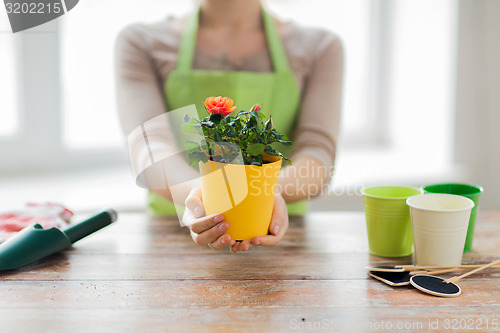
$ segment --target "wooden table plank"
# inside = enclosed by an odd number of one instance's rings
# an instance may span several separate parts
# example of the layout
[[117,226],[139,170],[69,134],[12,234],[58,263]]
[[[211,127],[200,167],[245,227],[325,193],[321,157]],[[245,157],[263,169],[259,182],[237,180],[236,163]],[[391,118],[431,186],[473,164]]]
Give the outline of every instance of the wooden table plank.
[[[498,309],[486,310],[480,315],[472,314],[465,308],[454,308],[444,306],[437,314],[434,307],[423,308],[422,311],[428,315],[425,319],[414,318],[412,308],[395,308],[389,313],[376,308],[367,313],[357,308],[327,309],[328,310],[306,308],[298,315],[288,308],[248,309],[203,309],[191,308],[179,310],[173,309],[114,309],[104,312],[100,309],[94,310],[84,310],[62,309],[56,313],[52,310],[39,310],[35,313],[31,310],[17,310],[18,316],[23,318],[22,332],[40,332],[42,327],[47,332],[61,333],[66,332],[81,333],[96,332],[146,332],[150,333],[163,332],[309,332],[364,332],[383,331],[406,332],[448,332],[452,331],[461,332],[471,331],[478,332],[498,332],[498,328],[492,329],[492,318],[498,318]],[[0,317],[5,328],[2,333],[21,333],[19,323],[6,311],[0,309]],[[459,321],[456,329],[446,328],[446,320],[450,326],[452,320],[464,320],[467,325],[473,324],[472,328],[459,330]],[[392,329],[381,330],[381,325],[392,325]],[[399,323],[403,329],[395,329]],[[490,329],[485,328],[488,320]],[[404,329],[405,325],[414,329]],[[59,319],[53,320],[56,315]]]
[[[293,253],[280,257],[277,261],[264,247],[236,255],[228,253],[213,253],[209,254],[202,251],[198,254],[157,254],[144,256],[139,254],[99,255],[77,255],[59,254],[33,265],[17,270],[0,274],[0,278],[5,281],[36,280],[65,280],[69,281],[80,280],[156,280],[160,279],[245,280],[328,280],[351,279],[369,279],[365,267],[369,265],[408,263],[408,260],[401,261],[382,259],[366,254],[356,253],[333,254],[315,253]],[[493,256],[467,255],[468,263],[488,262],[494,260]],[[479,273],[473,277],[492,277],[499,276],[500,269],[492,268]]]
[[[147,323],[148,329],[155,328],[159,330],[167,328],[178,329],[182,332],[192,329],[220,329],[233,326],[232,331],[243,331],[247,329],[256,329],[264,331],[288,331],[302,322],[302,318],[311,323],[333,321],[347,332],[352,332],[352,326],[361,322],[368,325],[383,321],[422,323],[438,319],[444,326],[444,320],[458,318],[492,320],[500,316],[499,298],[500,292],[497,282],[486,283],[484,289],[467,291],[467,284],[462,285],[465,291],[462,297],[452,299],[436,298],[409,288],[400,289],[396,294],[390,287],[371,281],[222,281],[180,281],[90,282],[86,283],[76,282],[33,282],[19,283],[15,286],[6,286],[12,293],[2,301],[13,305],[0,307],[0,317],[3,323],[13,319],[7,314],[28,312],[27,316],[38,322],[46,321],[47,310],[57,308],[57,314],[53,311],[50,315],[61,319],[48,321],[46,328],[53,327],[57,323],[61,328],[73,326],[72,332],[88,331],[90,322],[101,325],[110,321],[116,331],[129,331]],[[490,292],[497,295],[487,303],[481,302]],[[32,294],[28,297],[21,297],[22,290],[31,290]],[[259,321],[266,323],[266,329],[260,328]],[[222,328],[216,323],[223,323]]]
[[[10,280],[32,280],[147,279],[292,279],[361,279],[366,278],[365,266],[379,264],[396,264],[411,263],[411,257],[391,259],[372,256],[367,253],[367,244],[364,220],[359,214],[345,213],[336,213],[333,219],[329,214],[311,214],[307,222],[303,219],[294,219],[284,240],[279,246],[272,248],[259,247],[245,253],[231,254],[228,250],[218,251],[198,247],[191,241],[185,228],[180,228],[177,222],[170,219],[148,218],[141,214],[127,214],[120,218],[119,222],[76,244],[73,248],[24,268],[10,272],[0,273],[0,278]],[[463,262],[472,264],[493,261],[500,252],[500,242],[496,242],[493,236],[499,232],[498,220],[478,223],[478,240],[472,253],[465,254]],[[494,274],[493,269],[482,274]]]
[[279,280],[206,280],[110,281],[26,281],[4,282],[1,287],[9,292],[3,294],[0,309],[41,309],[56,305],[66,309],[100,309],[134,307],[161,308],[262,308],[275,307],[296,308],[299,313],[301,308],[331,308],[354,307],[358,308],[406,306],[414,308],[436,306],[487,308],[496,307],[500,314],[500,285],[497,280],[485,279],[468,279],[459,283],[463,290],[463,296],[454,298],[441,298],[422,293],[410,286],[396,289],[373,280],[319,280],[313,281]]
[[[362,213],[320,213],[292,219],[289,231],[280,245],[274,248],[257,248],[245,253],[234,254],[195,246],[190,239],[186,229],[180,228],[176,220],[147,217],[143,214],[121,214],[117,223],[80,242],[73,248],[24,268],[0,274],[0,320],[3,332],[138,332],[147,327],[147,332],[211,332],[229,330],[236,332],[283,332],[320,330],[351,331],[395,330],[382,325],[403,325],[398,331],[410,331],[404,325],[417,325],[416,329],[422,331],[450,331],[444,326],[454,320],[466,320],[474,325],[476,331],[491,331],[494,320],[500,321],[500,269],[491,269],[460,281],[464,295],[452,299],[438,298],[423,294],[410,287],[392,288],[368,277],[365,265],[411,263],[411,257],[390,259],[368,255],[364,217]],[[464,263],[484,263],[500,257],[500,213],[482,212],[478,218],[474,251],[464,255]]]

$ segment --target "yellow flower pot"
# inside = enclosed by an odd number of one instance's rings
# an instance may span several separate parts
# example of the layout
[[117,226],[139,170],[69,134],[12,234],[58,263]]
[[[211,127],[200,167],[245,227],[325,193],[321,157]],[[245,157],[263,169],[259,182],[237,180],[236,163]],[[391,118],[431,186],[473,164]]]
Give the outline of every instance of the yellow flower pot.
[[271,162],[261,166],[228,164],[210,161],[200,164],[200,168],[202,183],[202,198],[206,215],[217,214],[222,214],[229,227],[226,233],[233,239],[238,241],[251,239],[256,236],[267,236],[272,214],[275,193],[282,159],[278,157],[270,156],[273,160],[267,159]]

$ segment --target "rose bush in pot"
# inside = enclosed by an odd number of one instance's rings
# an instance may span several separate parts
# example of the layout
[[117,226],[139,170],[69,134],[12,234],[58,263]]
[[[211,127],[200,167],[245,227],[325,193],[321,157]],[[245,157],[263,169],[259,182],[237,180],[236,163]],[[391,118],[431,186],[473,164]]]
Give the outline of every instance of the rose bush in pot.
[[204,138],[199,142],[189,141],[185,143],[188,154],[187,158],[190,164],[199,164],[202,183],[202,199],[206,215],[221,213],[229,226],[227,233],[235,240],[246,240],[254,237],[267,235],[273,207],[275,193],[282,161],[291,162],[276,149],[278,145],[292,145],[288,138],[273,127],[272,117],[261,112],[262,107],[256,103],[249,111],[237,111],[230,97],[207,97],[204,103],[209,115],[200,120],[185,116],[183,130],[188,133],[197,132]]

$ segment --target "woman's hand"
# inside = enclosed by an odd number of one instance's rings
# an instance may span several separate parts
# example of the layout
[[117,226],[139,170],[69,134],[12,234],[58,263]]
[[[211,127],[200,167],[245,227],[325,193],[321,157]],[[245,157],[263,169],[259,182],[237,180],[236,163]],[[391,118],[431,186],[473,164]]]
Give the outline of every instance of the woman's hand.
[[229,245],[233,253],[240,251],[246,251],[255,246],[263,246],[270,247],[274,246],[282,239],[288,228],[289,222],[286,204],[281,194],[276,194],[274,202],[272,217],[269,229],[270,235],[253,237],[251,240],[245,240],[241,242],[237,242],[231,238],[228,234],[224,234],[227,230],[229,226],[221,214],[215,214],[206,216],[203,208],[201,196],[201,187],[196,187],[191,191],[186,199],[186,209],[183,216],[183,223],[190,228],[193,241],[200,246],[208,246],[213,249],[221,249]]
[[276,245],[282,239],[288,228],[289,224],[288,214],[286,204],[281,194],[276,194],[274,202],[272,217],[269,229],[270,235],[253,237],[251,240],[245,240],[241,242],[236,242],[231,246],[231,250],[234,254],[239,251],[246,251],[255,246],[262,246],[271,247]]
[[206,216],[203,208],[200,187],[196,187],[190,192],[185,201],[186,207],[183,217],[183,222],[191,231],[192,240],[199,246],[208,246],[213,249],[221,249],[227,246],[233,246],[236,242],[228,235],[223,233],[229,228],[228,223],[224,221],[224,217],[220,214],[215,214]]

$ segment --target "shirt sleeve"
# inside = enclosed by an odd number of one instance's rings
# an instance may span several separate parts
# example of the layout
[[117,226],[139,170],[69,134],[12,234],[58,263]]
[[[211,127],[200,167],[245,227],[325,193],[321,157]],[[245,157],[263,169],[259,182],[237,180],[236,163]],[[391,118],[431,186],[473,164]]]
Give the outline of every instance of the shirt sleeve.
[[115,48],[115,72],[116,94],[119,118],[123,132],[126,136],[143,123],[165,112],[166,108],[163,95],[162,83],[155,66],[147,45],[147,39],[143,33],[141,25],[134,25],[126,28],[120,33],[116,41]]
[[301,156],[306,156],[316,159],[328,169],[330,178],[332,174],[340,122],[343,76],[343,64],[344,60],[342,44],[338,37],[331,33],[324,31],[320,35],[309,57],[311,61],[310,66],[302,92],[301,108],[294,134],[294,148],[291,159]]
[[[119,116],[123,132],[128,138],[129,155],[132,168],[138,185],[151,189],[167,189],[168,183],[165,170],[170,166],[180,164],[174,159],[168,157],[175,157],[178,151],[174,134],[170,127],[163,95],[162,82],[152,57],[152,53],[148,45],[147,34],[143,33],[141,26],[136,25],[124,29],[118,36],[115,47],[116,67],[116,93]],[[172,169],[185,170],[185,168],[169,168]],[[170,181],[175,174],[171,173]],[[188,164],[182,162],[183,167]]]

